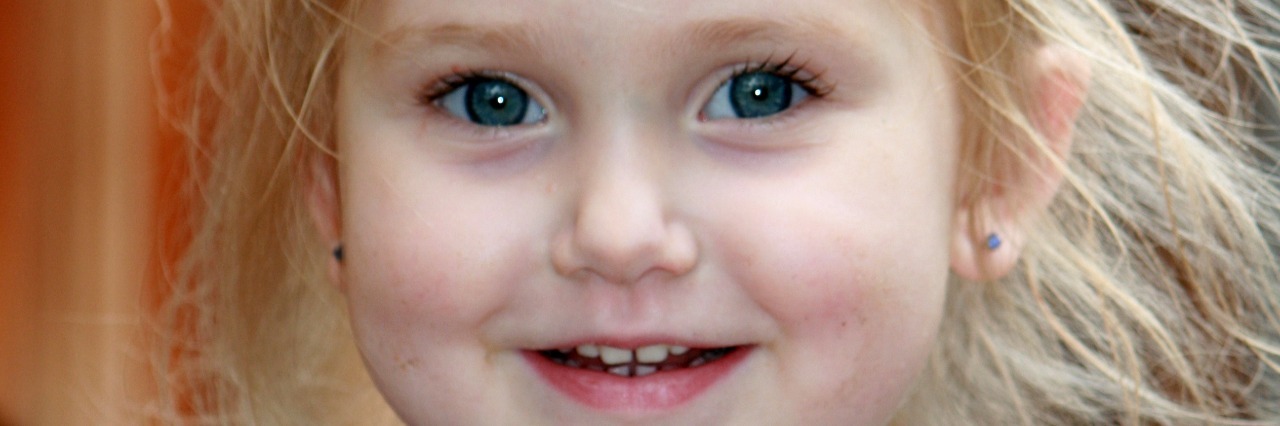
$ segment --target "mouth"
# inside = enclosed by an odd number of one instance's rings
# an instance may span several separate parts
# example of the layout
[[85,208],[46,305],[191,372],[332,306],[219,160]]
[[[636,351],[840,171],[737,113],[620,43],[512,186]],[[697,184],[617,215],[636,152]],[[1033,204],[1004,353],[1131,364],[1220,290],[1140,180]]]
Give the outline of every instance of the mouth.
[[570,348],[538,351],[539,355],[560,366],[610,374],[621,377],[643,377],[652,374],[700,367],[721,359],[739,349],[737,346],[710,348],[691,348],[683,346],[659,344],[630,349],[604,345],[586,344]]
[[523,353],[537,373],[553,388],[581,403],[604,411],[627,412],[640,412],[670,409],[696,399],[714,385],[732,374],[753,351],[755,345],[745,345],[714,347],[691,347],[667,344],[656,344],[630,348],[598,344],[583,344],[578,346],[544,350],[527,350]]

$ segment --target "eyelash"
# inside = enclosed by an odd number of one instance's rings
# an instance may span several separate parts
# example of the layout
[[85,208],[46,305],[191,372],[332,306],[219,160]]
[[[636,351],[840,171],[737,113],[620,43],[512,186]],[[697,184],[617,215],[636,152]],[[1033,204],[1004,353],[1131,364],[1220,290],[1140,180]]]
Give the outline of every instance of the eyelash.
[[524,86],[502,72],[480,71],[468,70],[454,72],[434,80],[421,91],[418,100],[421,104],[429,106],[452,91],[473,83],[483,80],[500,80],[518,87]]
[[794,65],[795,53],[780,61],[775,62],[768,58],[763,61],[746,63],[737,67],[726,81],[756,72],[765,72],[782,77],[800,86],[811,96],[818,98],[822,98],[828,95],[834,90],[834,86],[824,82],[822,78],[823,72],[817,72],[803,78],[798,76],[807,72],[807,61]]
[[[793,64],[795,55],[791,54],[781,61],[773,61],[769,59],[757,62],[750,61],[738,66],[726,81],[756,72],[765,72],[777,75],[797,84],[811,96],[819,99],[828,95],[834,90],[834,86],[826,83],[822,79],[823,72],[817,72],[805,77],[799,77],[806,72],[807,63]],[[467,69],[449,74],[434,80],[419,92],[418,102],[425,106],[432,106],[441,98],[455,90],[478,81],[492,79],[500,80],[520,87],[524,86],[502,72],[480,71]]]

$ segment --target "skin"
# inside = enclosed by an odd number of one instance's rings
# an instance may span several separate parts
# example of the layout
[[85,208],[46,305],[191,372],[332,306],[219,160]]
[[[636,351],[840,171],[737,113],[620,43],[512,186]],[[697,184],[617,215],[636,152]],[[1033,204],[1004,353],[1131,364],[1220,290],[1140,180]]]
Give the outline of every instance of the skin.
[[[645,1],[387,0],[362,9],[355,24],[370,31],[348,39],[339,80],[337,193],[317,197],[322,226],[345,246],[345,260],[336,266],[365,363],[390,405],[409,424],[883,424],[893,416],[923,367],[938,330],[950,267],[983,278],[992,272],[977,253],[986,235],[960,226],[971,213],[955,206],[959,122],[954,82],[929,34],[936,18],[913,6],[887,0],[821,0]],[[606,411],[584,406],[549,387],[519,354],[526,349],[545,349],[588,335],[752,346],[752,353],[730,375],[691,401],[666,410]],[[477,126],[422,98],[424,87],[461,70],[488,70],[513,77],[547,112],[541,122],[497,129]],[[708,119],[703,112],[711,96],[738,66],[787,59],[826,91],[763,120]],[[763,31],[715,38],[726,31],[695,31],[731,22]],[[1012,246],[998,261],[1017,256]]]

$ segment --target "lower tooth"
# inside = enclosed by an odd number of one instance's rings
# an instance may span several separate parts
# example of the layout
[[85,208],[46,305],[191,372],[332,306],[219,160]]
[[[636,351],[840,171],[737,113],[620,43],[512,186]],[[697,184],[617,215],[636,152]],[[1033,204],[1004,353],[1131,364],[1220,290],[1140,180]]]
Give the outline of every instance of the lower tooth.
[[608,372],[612,374],[624,377],[631,377],[631,369],[629,365],[620,365],[608,369]]
[[705,357],[699,356],[689,363],[688,367],[692,368],[700,366],[706,364],[707,361],[706,361]]
[[650,365],[640,365],[635,367],[635,376],[640,377],[652,374],[657,371],[657,367]]

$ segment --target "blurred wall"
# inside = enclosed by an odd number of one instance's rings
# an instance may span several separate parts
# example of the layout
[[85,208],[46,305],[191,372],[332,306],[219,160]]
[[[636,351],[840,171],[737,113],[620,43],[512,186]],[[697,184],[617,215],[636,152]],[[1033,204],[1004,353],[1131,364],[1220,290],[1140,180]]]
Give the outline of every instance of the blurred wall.
[[136,424],[145,410],[139,403],[147,390],[146,354],[138,349],[140,295],[155,246],[154,228],[160,143],[148,45],[158,20],[154,0],[6,0],[0,3],[0,425]]

